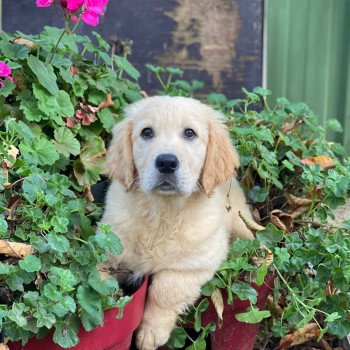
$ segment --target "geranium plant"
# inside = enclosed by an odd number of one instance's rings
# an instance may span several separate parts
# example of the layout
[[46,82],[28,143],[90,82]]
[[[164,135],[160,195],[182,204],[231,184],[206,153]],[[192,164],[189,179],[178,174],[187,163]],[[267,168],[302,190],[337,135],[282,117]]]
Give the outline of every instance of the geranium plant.
[[[271,92],[258,87],[251,92],[243,88],[244,98],[231,100],[221,94],[213,93],[207,97],[208,102],[223,112],[241,158],[240,180],[246,191],[258,224],[242,219],[256,234],[256,240],[238,239],[231,244],[227,260],[218,270],[214,278],[202,288],[203,300],[178,320],[178,325],[168,343],[171,348],[183,348],[187,339],[190,344],[186,349],[205,349],[205,337],[216,329],[214,322],[205,325],[201,325],[201,314],[208,308],[210,296],[218,310],[219,324],[222,312],[222,292],[227,295],[227,303],[232,304],[235,299],[247,300],[251,303],[246,311],[235,316],[239,321],[249,323],[265,322],[264,333],[260,340],[263,347],[273,349],[279,345],[284,349],[310,340],[323,341],[323,347],[329,342],[346,337],[350,332],[350,219],[343,222],[335,222],[334,209],[345,204],[350,192],[350,161],[344,148],[339,144],[327,141],[323,127],[308,106],[303,103],[292,103],[280,97],[274,107],[270,107],[268,97]],[[157,76],[162,86],[162,93],[187,96],[192,95],[191,84],[178,83],[172,76],[180,73],[160,67],[148,66]],[[267,310],[260,310],[255,306],[258,294],[251,284],[262,285],[269,276],[275,276],[274,289],[269,298]],[[342,131],[341,125],[335,120],[330,120],[326,126],[337,133]],[[199,336],[188,335],[186,328],[192,323]],[[232,320],[223,320],[224,324]]]
[[81,325],[88,331],[103,323],[103,309],[119,306],[121,316],[123,307],[131,298],[122,294],[115,279],[102,280],[96,266],[107,259],[109,253],[120,254],[122,249],[119,239],[105,226],[97,223],[102,209],[93,202],[90,187],[100,179],[105,152],[105,144],[112,126],[121,118],[123,105],[141,98],[136,81],[140,73],[127,61],[126,54],[118,56],[113,55],[110,45],[94,32],[94,40],[74,33],[80,21],[96,26],[107,1],[38,1],[37,6],[57,6],[62,9],[66,20],[65,30],[46,26],[39,35],[0,33],[0,151],[1,157],[0,184],[0,324],[5,337],[25,343],[34,335],[41,337],[53,329],[53,340],[64,348],[78,344],[77,333]]

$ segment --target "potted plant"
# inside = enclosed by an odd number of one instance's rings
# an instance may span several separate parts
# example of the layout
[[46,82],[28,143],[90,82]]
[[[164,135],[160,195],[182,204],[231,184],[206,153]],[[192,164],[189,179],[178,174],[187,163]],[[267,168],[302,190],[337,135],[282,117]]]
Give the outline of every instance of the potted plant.
[[[96,1],[95,7],[91,7],[94,1],[55,1],[63,12],[66,23],[64,30],[48,26],[38,35],[0,33],[0,150],[1,154],[0,187],[0,319],[3,338],[27,344],[24,349],[40,348],[34,337],[43,338],[49,333],[54,343],[64,348],[75,346],[80,343],[96,344],[96,349],[103,349],[124,341],[117,349],[128,349],[132,333],[141,320],[147,281],[132,297],[124,293],[114,278],[102,276],[96,266],[108,259],[108,254],[121,254],[122,248],[119,239],[107,226],[98,223],[102,206],[93,200],[91,188],[100,178],[105,152],[105,142],[112,125],[118,121],[124,105],[142,97],[138,84],[124,77],[128,75],[135,81],[140,74],[127,60],[127,49],[119,56],[113,55],[109,44],[94,32],[95,41],[85,36],[79,36],[74,32],[81,21],[95,26],[107,1]],[[120,330],[113,328],[114,339],[104,336],[103,323],[108,327],[118,326]],[[38,1],[37,6],[51,6],[55,0]],[[45,338],[40,345],[52,349],[55,345]],[[17,349],[16,343],[8,343],[9,349]],[[123,320],[115,320],[117,314],[121,317],[126,306]],[[95,333],[86,333],[95,328]]]
[[[178,324],[167,344],[169,348],[205,349],[210,334],[213,349],[252,350],[260,321],[265,323],[257,348],[287,348],[311,341],[314,347],[317,342],[322,349],[336,345],[350,333],[350,238],[350,220],[335,221],[334,211],[339,206],[345,204],[350,192],[350,159],[341,145],[327,141],[326,132],[312,112],[304,103],[292,103],[281,97],[272,109],[268,102],[269,91],[256,87],[252,92],[243,89],[244,99],[229,100],[222,94],[209,94],[208,101],[227,116],[227,121],[232,137],[241,157],[241,182],[247,192],[257,224],[241,217],[248,227],[257,233],[254,241],[238,239],[232,243],[227,260],[221,266],[212,280],[202,287],[203,299],[178,320]],[[154,66],[148,66],[159,78],[164,93],[189,96],[193,94],[193,83],[172,79],[183,72]],[[343,127],[335,120],[329,120],[326,128],[340,133]],[[197,334],[188,331],[188,326],[193,327]],[[229,211],[231,203],[225,203]],[[264,309],[267,300],[268,309]]]

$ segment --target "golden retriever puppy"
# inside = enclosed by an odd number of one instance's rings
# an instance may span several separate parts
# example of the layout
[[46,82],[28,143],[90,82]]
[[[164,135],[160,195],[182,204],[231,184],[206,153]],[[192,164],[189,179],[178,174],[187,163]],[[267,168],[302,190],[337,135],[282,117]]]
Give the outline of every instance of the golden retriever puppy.
[[[230,236],[254,237],[237,214],[240,210],[246,217],[251,218],[244,194],[234,177],[239,163],[239,157],[231,142],[227,129],[220,113],[194,99],[181,97],[155,96],[132,104],[126,110],[126,118],[114,127],[112,140],[107,155],[107,172],[113,180],[108,192],[103,222],[111,225],[112,229],[121,239],[124,249],[122,256],[116,257],[114,263],[130,269],[138,276],[152,274],[153,278],[148,294],[143,319],[137,333],[137,347],[141,350],[152,350],[166,343],[179,315],[199,298],[201,286],[211,279],[219,266],[226,258]],[[232,210],[225,208],[229,200]]]

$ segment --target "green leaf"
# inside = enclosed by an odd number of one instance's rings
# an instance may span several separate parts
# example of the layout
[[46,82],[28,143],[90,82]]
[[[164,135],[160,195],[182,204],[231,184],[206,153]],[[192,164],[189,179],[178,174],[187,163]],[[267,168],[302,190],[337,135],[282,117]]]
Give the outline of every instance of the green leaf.
[[345,338],[350,332],[350,320],[340,319],[336,319],[338,320],[334,320],[334,322],[330,322],[327,326],[330,333],[335,335],[339,337],[341,339]]
[[194,328],[198,333],[200,330],[202,325],[201,324],[201,316],[204,311],[209,307],[209,302],[207,299],[203,299],[198,305],[195,310],[194,319]]
[[249,198],[255,203],[260,203],[264,202],[267,198],[269,194],[269,189],[267,188],[261,188],[258,186],[254,186],[249,193]]
[[284,324],[280,321],[276,321],[274,325],[271,328],[271,330],[274,336],[276,336],[280,338],[287,334],[289,332],[289,328],[283,325]]
[[338,319],[342,318],[339,314],[338,312],[333,312],[332,314],[328,315],[327,316],[325,319],[325,320],[328,324],[328,322],[333,322]]
[[181,328],[175,327],[177,328],[174,328],[169,339],[166,345],[172,348],[178,348],[182,349],[184,347],[187,336],[187,335],[186,331],[182,328]]
[[276,243],[281,241],[283,238],[283,231],[277,229],[273,224],[269,223],[266,227],[266,228],[257,232],[256,235],[257,239],[263,244],[268,247],[272,247],[276,245]]
[[115,293],[118,289],[118,284],[117,280],[113,278],[105,279],[101,279],[100,273],[95,267],[90,274],[88,279],[88,283],[94,290],[103,295],[109,295]]
[[12,291],[14,291],[18,290],[22,292],[24,291],[24,284],[32,283],[35,277],[35,274],[30,272],[26,272],[18,267],[11,271],[11,274],[6,278],[6,282]]
[[15,322],[19,327],[23,327],[27,324],[27,320],[23,315],[23,314],[25,310],[25,304],[21,303],[18,303],[14,302],[10,311],[8,312],[7,317],[11,320]]
[[74,155],[78,155],[80,152],[80,145],[79,141],[75,138],[73,134],[69,129],[64,127],[59,127],[61,128],[55,129],[54,134],[55,140],[52,140],[52,141],[56,147],[57,151],[62,154],[66,157],[69,157],[70,154]]
[[65,217],[53,216],[51,220],[50,219],[50,224],[52,225],[55,232],[56,233],[66,233],[68,230],[67,225],[68,227],[69,222],[68,218]]
[[49,329],[56,323],[56,319],[55,315],[51,313],[47,313],[46,309],[39,307],[33,314],[33,315],[37,320],[37,325],[39,328],[44,327],[48,328]]
[[109,232],[105,233],[99,233],[94,236],[90,237],[99,247],[107,250],[112,253],[118,254],[119,255],[122,253],[123,249],[121,242],[117,235],[112,232]]
[[99,178],[99,176],[103,171],[103,166],[105,158],[105,154],[106,150],[103,140],[97,136],[93,136],[89,141],[82,149],[80,159],[75,161],[73,165],[75,175],[78,181],[79,185],[83,186],[86,185],[90,186],[97,182]]
[[51,233],[50,232],[47,236],[48,242],[53,250],[63,253],[65,253],[69,250],[70,246],[68,239],[64,236],[62,235],[58,235]]
[[56,303],[52,308],[53,313],[55,313],[58,317],[62,317],[69,313],[70,312],[74,313],[76,310],[76,305],[74,300],[71,296],[67,295],[60,299],[59,303]]
[[87,311],[83,310],[82,310],[80,315],[82,324],[84,328],[86,331],[90,331],[100,325],[102,326],[103,324],[103,311],[102,309],[92,313],[88,313]]
[[55,326],[55,331],[53,337],[53,341],[59,345],[64,348],[69,348],[74,346],[78,344],[79,340],[77,335],[80,328],[80,324],[77,318],[73,316],[62,321],[58,321]]
[[342,126],[337,119],[329,119],[327,122],[327,127],[331,129],[332,131],[337,132],[343,132],[343,128]]
[[116,303],[116,307],[118,307],[118,313],[117,317],[118,319],[122,318],[124,309],[127,304],[132,300],[132,297],[130,296],[123,296],[119,298]]
[[72,273],[69,269],[62,268],[54,266],[50,268],[50,272],[48,276],[52,283],[56,285],[60,286],[63,291],[70,291],[75,290],[73,286],[77,284],[78,282],[74,275]]
[[231,288],[232,292],[236,294],[240,300],[246,300],[248,299],[251,302],[255,304],[256,303],[258,294],[256,290],[247,283],[242,281],[237,281],[232,284]]
[[271,95],[271,91],[266,89],[264,89],[260,87],[256,87],[253,89],[253,93],[263,96],[267,96]]
[[13,133],[17,133],[25,139],[31,141],[35,139],[35,136],[30,128],[26,124],[19,120],[17,122],[15,119],[11,118],[12,119],[9,119],[5,122],[9,131]]
[[87,313],[91,314],[100,312],[102,310],[102,306],[101,299],[98,293],[91,288],[92,287],[80,285],[78,288],[77,293],[77,299],[80,305]]
[[48,283],[44,285],[44,290],[43,294],[49,299],[55,301],[60,301],[62,297],[61,291],[60,293],[56,287],[57,286],[51,283]]
[[6,235],[8,227],[7,221],[5,219],[3,215],[0,215],[0,236],[2,237]]
[[34,174],[30,175],[24,179],[23,184],[23,191],[26,195],[26,197],[29,201],[34,202],[35,199],[37,194],[46,192],[47,186],[47,185],[45,180],[42,175]]
[[10,265],[0,262],[0,275],[7,275],[11,273],[16,268],[12,265]]
[[28,272],[35,272],[40,271],[41,267],[41,262],[39,258],[35,256],[31,255],[27,255],[29,256],[25,256],[22,260],[19,261],[19,266],[24,270]]
[[50,94],[54,95],[58,95],[59,91],[56,80],[56,76],[54,72],[53,68],[51,65],[45,64],[36,57],[37,56],[30,55],[27,59],[28,65],[36,76],[40,84],[50,92]]
[[31,164],[47,165],[51,165],[59,159],[59,155],[55,148],[53,144],[45,138],[41,137],[32,142],[28,141],[23,141],[19,146],[21,153],[25,160]]
[[108,108],[105,108],[97,113],[99,118],[101,121],[103,126],[107,131],[111,131],[112,127],[116,124],[116,119],[112,113]]
[[0,51],[2,51],[3,55],[13,60],[18,60],[23,59],[27,57],[30,51],[28,47],[24,45],[20,45],[9,42],[8,41],[0,40]]
[[43,87],[39,85],[34,83],[33,86],[33,92],[38,101],[38,106],[41,111],[47,116],[51,116],[56,123],[62,126],[66,125],[65,124],[62,118],[65,117],[72,117],[74,114],[74,107],[67,92],[59,90],[58,94],[54,95],[50,95]]
[[246,312],[235,315],[235,317],[238,321],[253,324],[261,322],[264,318],[267,318],[271,316],[271,312],[267,310],[261,311],[256,307],[254,306],[250,306],[252,307],[248,307]]
[[136,80],[139,79],[140,75],[139,71],[133,67],[129,61],[125,58],[120,56],[116,56],[115,58],[117,65],[120,70],[124,71],[134,79]]
[[206,348],[206,341],[203,339],[198,339],[194,341],[190,346],[186,347],[186,350],[205,350]]
[[259,287],[260,286],[264,283],[264,280],[267,274],[268,268],[266,264],[264,263],[262,263],[260,267],[257,269],[256,276],[256,283]]

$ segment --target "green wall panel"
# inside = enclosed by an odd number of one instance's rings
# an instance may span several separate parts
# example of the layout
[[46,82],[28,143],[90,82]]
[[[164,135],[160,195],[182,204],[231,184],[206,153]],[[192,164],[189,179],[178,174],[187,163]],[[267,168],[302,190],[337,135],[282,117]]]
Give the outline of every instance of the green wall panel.
[[344,133],[335,135],[329,132],[329,136],[335,140],[343,143],[350,153],[350,13],[350,0],[266,0],[266,16],[267,58],[266,66],[267,72],[267,87],[274,92],[274,97],[284,96],[293,101],[304,101],[312,108],[319,117],[321,123],[325,126],[328,119],[337,118],[344,127]]

